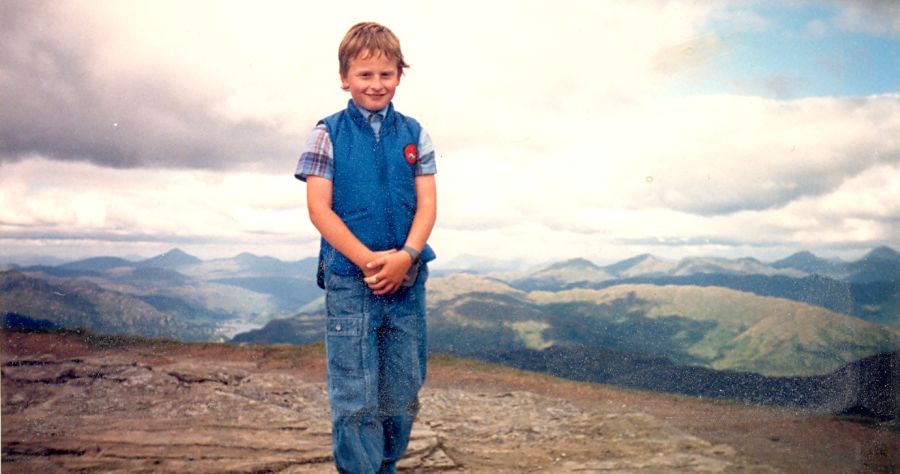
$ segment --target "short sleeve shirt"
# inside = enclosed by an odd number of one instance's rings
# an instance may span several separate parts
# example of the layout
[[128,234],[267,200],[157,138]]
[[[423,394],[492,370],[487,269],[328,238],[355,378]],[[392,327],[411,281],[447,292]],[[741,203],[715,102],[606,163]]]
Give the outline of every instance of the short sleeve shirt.
[[[333,180],[334,166],[334,156],[332,143],[325,125],[320,123],[313,130],[306,142],[295,172],[295,177],[303,181],[309,176],[315,176]],[[435,154],[433,144],[427,132],[423,129],[420,134],[418,146],[420,156],[416,163],[415,176],[436,174]],[[368,120],[373,113],[360,109]],[[372,128],[378,133],[377,125]]]

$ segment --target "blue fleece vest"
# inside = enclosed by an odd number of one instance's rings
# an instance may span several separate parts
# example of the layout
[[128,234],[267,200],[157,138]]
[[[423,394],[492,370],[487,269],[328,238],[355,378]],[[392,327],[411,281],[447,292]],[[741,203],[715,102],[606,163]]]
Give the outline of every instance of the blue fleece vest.
[[[402,248],[406,241],[416,210],[417,203],[414,183],[417,154],[413,158],[407,155],[418,146],[421,127],[417,121],[394,111],[393,105],[389,105],[377,141],[373,129],[351,100],[347,108],[320,121],[326,125],[333,147],[334,164],[332,208],[359,240],[371,250],[376,251]],[[320,268],[339,275],[361,275],[359,268],[322,238],[320,254]],[[424,262],[434,260],[435,254],[427,244],[419,258]]]

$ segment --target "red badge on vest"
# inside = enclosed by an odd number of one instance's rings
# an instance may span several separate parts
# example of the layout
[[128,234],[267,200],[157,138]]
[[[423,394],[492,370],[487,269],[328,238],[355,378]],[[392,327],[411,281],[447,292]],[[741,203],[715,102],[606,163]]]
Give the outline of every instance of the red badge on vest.
[[418,156],[418,152],[416,144],[409,144],[404,147],[403,153],[404,151],[404,156],[406,160],[410,164],[414,164],[417,160]]

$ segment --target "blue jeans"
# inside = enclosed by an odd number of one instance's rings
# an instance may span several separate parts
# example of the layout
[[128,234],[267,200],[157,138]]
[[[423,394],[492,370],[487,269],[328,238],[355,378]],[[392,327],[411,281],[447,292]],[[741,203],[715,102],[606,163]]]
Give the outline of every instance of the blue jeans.
[[327,330],[326,334],[327,382],[332,414],[333,453],[338,471],[344,473],[392,473],[396,471],[396,463],[406,450],[413,423],[419,407],[418,393],[425,379],[427,359],[424,286],[428,270],[423,264],[415,285],[391,295],[375,296],[360,278],[330,274],[326,275]]

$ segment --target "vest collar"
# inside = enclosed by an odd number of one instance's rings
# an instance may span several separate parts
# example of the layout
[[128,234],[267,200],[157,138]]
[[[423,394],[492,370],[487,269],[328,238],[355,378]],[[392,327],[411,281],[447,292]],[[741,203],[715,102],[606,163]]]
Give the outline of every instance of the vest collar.
[[[358,107],[351,98],[348,102],[347,111],[354,121],[361,126],[369,126],[368,117],[373,114],[373,112],[368,111]],[[391,125],[395,119],[393,104],[390,102],[386,108],[374,113],[379,113],[383,118],[381,127],[383,132]]]

